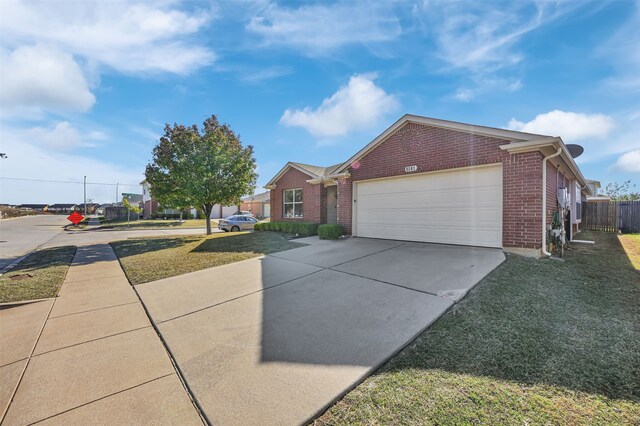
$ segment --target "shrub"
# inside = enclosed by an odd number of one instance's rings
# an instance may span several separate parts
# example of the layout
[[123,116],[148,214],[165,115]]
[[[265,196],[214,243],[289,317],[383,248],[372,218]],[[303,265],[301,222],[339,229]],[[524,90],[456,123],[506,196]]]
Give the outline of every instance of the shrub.
[[334,224],[324,224],[318,226],[317,232],[320,239],[327,239],[325,240],[333,239],[337,239],[344,235],[344,228],[342,225]]
[[318,224],[309,222],[263,222],[255,225],[254,230],[259,231],[267,231],[280,232],[300,235],[303,236],[307,236],[316,235],[318,231]]

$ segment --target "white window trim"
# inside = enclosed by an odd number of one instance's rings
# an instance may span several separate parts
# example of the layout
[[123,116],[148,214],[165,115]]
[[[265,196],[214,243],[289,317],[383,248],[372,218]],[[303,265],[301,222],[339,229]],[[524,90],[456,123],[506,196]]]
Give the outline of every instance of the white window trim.
[[[295,191],[303,191],[303,188],[288,188],[283,190],[283,208],[282,215],[283,219],[303,219],[304,215],[302,207],[302,215],[298,217],[295,217],[295,205],[298,204],[302,206],[304,201],[304,192],[303,195],[303,201],[299,202],[296,202],[295,199]],[[286,217],[285,215],[286,209],[286,205],[289,204],[293,205],[293,209],[294,215],[293,217]],[[288,191],[294,191],[293,195],[293,199],[294,201],[288,202],[286,202],[286,200],[285,193]]]

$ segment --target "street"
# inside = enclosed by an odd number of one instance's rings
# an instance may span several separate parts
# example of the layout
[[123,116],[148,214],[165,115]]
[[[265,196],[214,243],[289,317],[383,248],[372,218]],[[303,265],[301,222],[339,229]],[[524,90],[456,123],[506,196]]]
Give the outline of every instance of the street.
[[12,219],[0,220],[0,270],[18,258],[32,251],[38,247],[46,243],[63,231],[63,226],[70,222],[66,219],[66,215],[44,215],[40,216],[30,216]]
[[[118,231],[100,230],[64,230],[64,225],[71,223],[62,215],[46,215],[41,216],[32,216],[13,219],[0,220],[0,268],[3,268],[15,260],[39,247],[45,248],[68,245],[80,246],[90,244],[100,244],[121,239],[136,237],[166,235],[204,234],[205,230],[199,229],[139,230],[122,230]],[[220,232],[215,228],[213,232]]]

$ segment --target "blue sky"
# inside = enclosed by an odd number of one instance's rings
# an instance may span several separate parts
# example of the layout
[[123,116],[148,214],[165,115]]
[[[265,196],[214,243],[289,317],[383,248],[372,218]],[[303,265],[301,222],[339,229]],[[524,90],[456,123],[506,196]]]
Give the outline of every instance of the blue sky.
[[[586,153],[577,160],[585,176],[603,182],[631,180],[640,186],[640,2],[624,1],[602,2],[443,2],[285,2],[251,1],[239,2],[119,1],[101,2],[9,1],[0,2],[0,149],[10,157],[1,161],[1,177],[65,181],[87,181],[108,184],[138,184],[165,123],[199,124],[213,113],[240,133],[243,143],[254,145],[259,171],[258,190],[289,160],[326,166],[344,161],[405,113],[559,136],[567,143],[583,144]],[[1,180],[0,202],[80,202],[83,187],[73,184]],[[102,203],[115,200],[115,186],[89,185],[89,197]],[[139,192],[139,187],[122,185],[122,191]]]

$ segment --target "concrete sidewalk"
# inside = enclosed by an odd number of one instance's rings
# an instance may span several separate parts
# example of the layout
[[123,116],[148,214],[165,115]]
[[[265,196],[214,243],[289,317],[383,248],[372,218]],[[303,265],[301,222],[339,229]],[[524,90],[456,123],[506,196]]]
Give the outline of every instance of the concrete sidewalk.
[[[5,319],[11,317],[17,327],[22,316],[33,319],[22,326],[25,342],[38,342],[17,347],[2,357],[0,402],[8,402],[17,387],[2,423],[8,425],[41,422],[55,424],[202,424],[202,420],[184,388],[160,339],[148,319],[142,305],[127,280],[111,247],[107,243],[78,248],[61,290],[60,296],[54,300],[16,307],[7,312],[1,311],[3,324],[2,347],[6,349],[5,330],[16,331],[6,337],[17,342],[20,332]],[[25,365],[24,375],[20,377]]]

